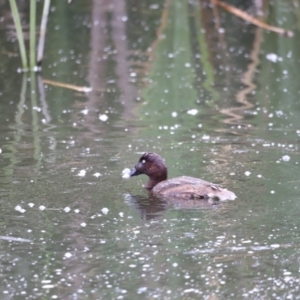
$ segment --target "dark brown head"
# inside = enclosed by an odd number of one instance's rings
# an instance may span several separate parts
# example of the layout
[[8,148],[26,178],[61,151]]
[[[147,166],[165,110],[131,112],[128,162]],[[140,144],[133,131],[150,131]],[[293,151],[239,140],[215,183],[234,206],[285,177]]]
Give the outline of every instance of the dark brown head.
[[161,156],[155,153],[149,152],[145,152],[140,158],[138,162],[135,166],[131,171],[130,173],[130,177],[135,176],[142,174],[148,175],[149,179],[149,180],[145,186],[145,188],[150,189],[151,189],[157,184],[162,181],[167,179],[167,167],[164,161]]

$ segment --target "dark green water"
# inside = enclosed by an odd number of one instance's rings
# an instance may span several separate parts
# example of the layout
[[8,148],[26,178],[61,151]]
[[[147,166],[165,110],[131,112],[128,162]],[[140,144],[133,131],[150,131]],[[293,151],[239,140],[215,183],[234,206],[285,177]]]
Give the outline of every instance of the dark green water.
[[[275,6],[267,19],[295,31],[295,37],[290,39],[260,30],[220,11],[222,28],[216,28],[206,19],[213,12],[208,8],[175,0],[165,3],[128,1],[108,4],[101,1],[88,1],[84,4],[53,2],[42,74],[24,76],[16,72],[20,65],[17,43],[10,40],[9,20],[3,20],[0,35],[2,43],[0,82],[0,213],[1,299],[299,299],[300,240],[299,151],[300,120],[299,89],[299,34],[291,20],[292,8],[285,4],[280,7]],[[149,195],[143,188],[146,178],[141,176],[126,180],[121,178],[122,170],[135,164],[144,151],[156,151],[166,159],[170,176],[190,175],[222,184],[237,193],[237,200],[214,206],[201,202],[167,202]],[[94,88],[92,92],[84,93],[44,83],[43,79]]]

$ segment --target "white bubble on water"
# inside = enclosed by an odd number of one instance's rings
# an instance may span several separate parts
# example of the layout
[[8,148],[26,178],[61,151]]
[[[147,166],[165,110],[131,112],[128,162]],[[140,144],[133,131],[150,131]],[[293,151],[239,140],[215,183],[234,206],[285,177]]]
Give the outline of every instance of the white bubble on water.
[[107,214],[109,210],[108,208],[104,207],[105,208],[101,208],[103,209],[101,210],[103,214]]
[[20,205],[17,205],[15,208],[15,210],[21,213],[22,213],[26,212],[25,208],[24,210]]
[[77,176],[82,177],[84,177],[86,174],[86,170],[80,170],[78,174],[77,175]]
[[48,285],[43,285],[42,288],[44,289],[48,289],[53,288],[56,286],[52,284],[46,284]]
[[83,109],[85,110],[81,110],[81,113],[85,115],[87,115],[89,111],[88,109]]
[[69,258],[72,257],[72,253],[68,252],[67,251],[64,255],[65,258]]
[[285,154],[282,158],[283,161],[288,162],[290,160],[290,156],[286,155]]
[[270,61],[275,63],[275,61],[276,63],[278,59],[278,55],[274,53],[270,53],[266,55],[266,58]]
[[108,120],[108,116],[105,114],[101,114],[100,113],[99,118],[102,122],[106,122]]
[[191,109],[187,111],[187,114],[192,115],[196,115],[198,112],[198,110],[196,109]]
[[130,174],[131,170],[129,168],[125,168],[122,172],[122,178],[126,178],[124,179],[129,178],[130,178]]

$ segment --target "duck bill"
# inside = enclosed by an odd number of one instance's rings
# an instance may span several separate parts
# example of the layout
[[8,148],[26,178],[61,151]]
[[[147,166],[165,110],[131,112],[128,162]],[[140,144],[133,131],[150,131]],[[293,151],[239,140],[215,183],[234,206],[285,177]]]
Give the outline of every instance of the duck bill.
[[131,169],[130,174],[129,172],[130,177],[137,176],[141,174],[141,172],[140,172],[134,167],[135,168]]

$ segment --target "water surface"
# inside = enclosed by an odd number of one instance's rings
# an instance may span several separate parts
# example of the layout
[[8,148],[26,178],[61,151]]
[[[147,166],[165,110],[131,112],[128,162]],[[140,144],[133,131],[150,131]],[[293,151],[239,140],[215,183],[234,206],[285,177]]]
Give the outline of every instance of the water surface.
[[[220,29],[206,19],[212,14],[210,7],[196,3],[187,4],[174,0],[166,3],[147,1],[137,5],[130,1],[105,5],[100,1],[89,1],[85,4],[55,4],[50,15],[45,59],[42,73],[22,75],[16,72],[20,65],[17,44],[9,42],[6,22],[1,31],[1,39],[7,51],[2,53],[0,138],[1,260],[1,299],[243,299],[297,298],[299,293],[299,171],[299,97],[298,38],[288,39],[256,28],[220,11]],[[126,180],[120,178],[122,170],[135,164],[144,151],[156,151],[166,159],[170,177],[188,175],[223,184],[237,194],[238,200],[215,205],[199,202],[166,201],[149,195],[143,188],[146,178],[141,176]],[[45,79],[74,85],[92,87],[92,92],[86,93],[43,83]],[[293,30],[296,26],[287,16],[293,9],[285,5],[273,8],[282,16],[282,25]],[[270,13],[269,20],[276,17]]]

